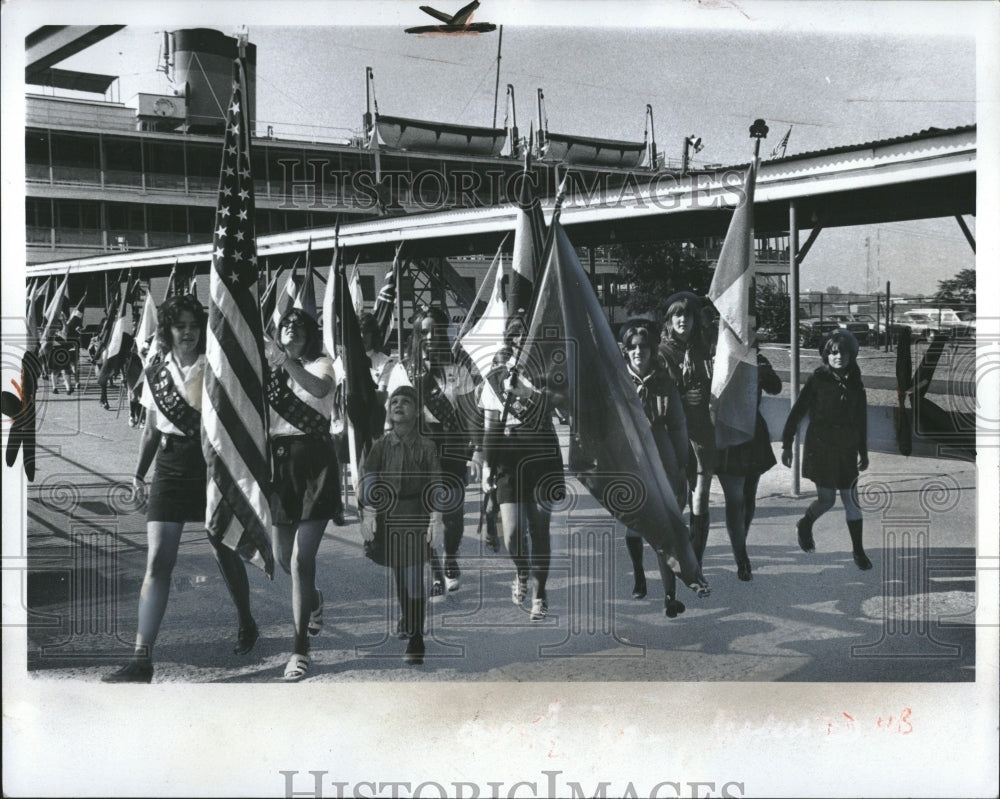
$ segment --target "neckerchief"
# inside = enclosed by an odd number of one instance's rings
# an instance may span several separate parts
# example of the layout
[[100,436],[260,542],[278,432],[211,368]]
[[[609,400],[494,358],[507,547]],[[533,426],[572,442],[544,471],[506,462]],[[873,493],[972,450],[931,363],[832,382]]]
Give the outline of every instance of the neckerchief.
[[329,434],[330,420],[310,406],[295,394],[289,386],[287,372],[279,367],[269,370],[265,391],[270,406],[284,419],[307,435],[325,436]]
[[201,415],[180,395],[166,361],[161,361],[151,365],[146,371],[146,375],[156,407],[174,426],[183,431],[186,436],[193,437],[199,436]]

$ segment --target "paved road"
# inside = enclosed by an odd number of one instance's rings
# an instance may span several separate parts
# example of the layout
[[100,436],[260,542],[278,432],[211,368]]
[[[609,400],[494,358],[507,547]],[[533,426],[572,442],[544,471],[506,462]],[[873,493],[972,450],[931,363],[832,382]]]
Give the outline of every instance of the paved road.
[[[401,663],[402,643],[394,637],[396,606],[387,571],[363,558],[356,517],[349,513],[347,527],[329,526],[319,552],[318,583],[326,598],[326,627],[313,644],[314,667],[307,681],[881,681],[972,681],[975,676],[975,468],[968,462],[874,454],[861,483],[872,572],[857,571],[839,505],[816,525],[817,553],[803,554],[796,545],[794,523],[810,499],[790,497],[788,471],[776,466],[761,482],[757,517],[748,540],[755,574],[752,583],[739,582],[722,520],[721,493],[713,494],[713,523],[704,568],[714,593],[704,600],[684,590],[687,611],[675,620],[664,617],[654,558],[645,554],[651,593],[642,602],[631,599],[631,568],[624,547],[607,514],[572,481],[568,503],[553,518],[553,567],[549,593],[550,617],[536,624],[508,598],[512,568],[506,555],[487,552],[476,532],[478,490],[468,492],[461,589],[431,607],[425,665],[412,668]],[[140,432],[126,426],[127,413],[100,410],[93,389],[71,396],[47,396],[40,420],[38,476],[28,490],[27,531],[28,669],[41,679],[94,681],[131,651],[145,552],[144,518],[122,486],[132,473]],[[156,649],[156,682],[272,682],[280,679],[291,644],[290,578],[280,572],[273,581],[250,566],[252,603],[263,637],[249,656],[232,655],[236,616],[201,530],[189,529],[182,543],[169,606]]]

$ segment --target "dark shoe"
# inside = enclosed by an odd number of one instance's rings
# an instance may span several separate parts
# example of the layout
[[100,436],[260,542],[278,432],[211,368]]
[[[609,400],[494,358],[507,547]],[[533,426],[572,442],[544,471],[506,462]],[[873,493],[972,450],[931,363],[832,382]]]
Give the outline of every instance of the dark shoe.
[[240,626],[238,633],[237,641],[233,649],[234,654],[243,655],[250,652],[259,638],[259,630],[255,622],[251,622],[250,626]]
[[134,659],[116,671],[102,677],[102,682],[107,683],[150,683],[153,675],[153,667],[151,661],[142,661]]
[[339,509],[333,512],[332,518],[336,526],[345,526],[346,522],[343,510]]
[[67,393],[68,395],[72,395],[74,392],[74,388],[75,387],[71,386],[67,388]]
[[101,407],[105,410],[111,410],[109,403],[107,401],[102,400],[100,403]]
[[645,597],[647,592],[647,587],[643,563],[643,542],[641,538],[626,536],[625,541],[627,550],[633,567],[634,579],[634,585],[632,593],[632,597],[636,599],[641,599]]
[[53,386],[52,392],[54,393],[52,394],[59,394],[60,392],[58,386]]
[[813,518],[807,514],[797,522],[798,540],[800,548],[805,552],[815,552],[815,547],[814,541],[812,533]]
[[443,579],[435,578],[432,584],[430,592],[430,601],[439,601],[444,597],[445,591]]
[[682,602],[672,598],[668,598],[666,602],[664,611],[666,616],[670,618],[674,618],[685,611],[686,607]]
[[865,553],[863,547],[863,519],[851,520],[847,523],[852,543],[853,557],[855,564],[862,570],[870,570],[872,567],[872,563]]
[[411,665],[419,665],[423,663],[425,651],[425,648],[422,634],[414,634],[410,638],[405,652],[403,658],[404,662]]
[[737,572],[739,580],[747,582],[752,580],[752,575],[751,564],[748,558],[743,558],[737,562]]

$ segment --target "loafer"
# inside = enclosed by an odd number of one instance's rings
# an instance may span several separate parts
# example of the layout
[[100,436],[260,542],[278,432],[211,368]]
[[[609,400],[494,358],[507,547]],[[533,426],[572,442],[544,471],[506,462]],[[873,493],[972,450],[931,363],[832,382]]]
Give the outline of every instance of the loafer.
[[133,659],[124,666],[113,673],[107,674],[102,677],[102,682],[107,683],[150,683],[153,675],[153,667],[151,661],[142,661]]
[[236,643],[233,649],[234,654],[243,655],[250,652],[259,638],[259,629],[255,622],[247,626],[240,626]]

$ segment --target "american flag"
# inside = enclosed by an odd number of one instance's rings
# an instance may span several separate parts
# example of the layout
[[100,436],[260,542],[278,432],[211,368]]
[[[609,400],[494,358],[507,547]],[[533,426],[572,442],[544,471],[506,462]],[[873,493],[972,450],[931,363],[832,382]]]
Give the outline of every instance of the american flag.
[[270,516],[268,497],[270,467],[267,437],[267,406],[264,393],[265,365],[261,316],[256,287],[259,274],[254,231],[254,201],[250,162],[249,116],[244,101],[245,73],[240,59],[234,62],[233,94],[228,109],[210,279],[204,391],[202,408],[203,448],[208,469],[206,524],[208,534],[273,575],[274,564],[269,541]]
[[[786,152],[792,128],[791,125],[786,133],[771,152],[771,158],[784,157]],[[780,156],[778,155],[780,150]]]

